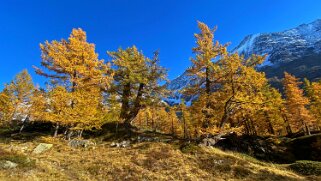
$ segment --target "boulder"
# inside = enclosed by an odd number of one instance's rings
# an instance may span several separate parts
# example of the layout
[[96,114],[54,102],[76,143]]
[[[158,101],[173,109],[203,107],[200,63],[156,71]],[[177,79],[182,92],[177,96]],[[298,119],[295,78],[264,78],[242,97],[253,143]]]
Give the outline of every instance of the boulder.
[[38,154],[42,153],[52,148],[53,146],[53,144],[41,143],[33,150],[33,152],[31,153]]
[[226,138],[222,138],[221,135],[215,135],[217,136],[209,135],[207,137],[202,139],[200,144],[198,145],[201,146],[215,146],[216,143],[221,140],[225,139]]
[[10,161],[6,161],[2,163],[1,166],[2,168],[7,169],[12,169],[17,167],[18,165],[19,164]]
[[84,147],[82,148],[92,147],[96,145],[95,143],[89,140],[78,140],[74,139],[74,140],[69,141],[68,145],[71,147],[75,148]]

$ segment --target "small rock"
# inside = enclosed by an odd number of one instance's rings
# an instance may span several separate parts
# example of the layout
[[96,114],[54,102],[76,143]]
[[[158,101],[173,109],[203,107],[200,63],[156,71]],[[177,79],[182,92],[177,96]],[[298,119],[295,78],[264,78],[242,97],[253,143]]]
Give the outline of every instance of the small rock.
[[110,146],[113,147],[119,147],[117,148],[121,147],[126,148],[124,147],[129,147],[130,145],[130,141],[123,141],[119,143],[112,142]]
[[44,152],[50,149],[51,147],[52,149],[53,144],[40,143],[33,151],[34,154],[39,154]]
[[120,146],[124,148],[127,147],[131,146],[130,145],[130,141],[123,141],[119,144],[122,144]]
[[2,164],[2,168],[8,169],[12,169],[17,167],[19,165],[15,163],[10,161],[6,161]]
[[91,146],[95,146],[96,144],[94,142],[87,140],[72,140],[67,144],[70,146],[75,148],[82,147],[86,148]]

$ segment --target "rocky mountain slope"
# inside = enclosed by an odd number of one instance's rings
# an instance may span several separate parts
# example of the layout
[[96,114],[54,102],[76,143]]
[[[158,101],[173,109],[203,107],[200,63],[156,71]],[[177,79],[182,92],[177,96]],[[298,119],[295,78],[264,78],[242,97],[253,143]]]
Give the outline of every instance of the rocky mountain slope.
[[[284,71],[286,71],[300,78],[304,78],[305,77],[311,80],[318,80],[321,76],[321,18],[308,24],[303,24],[295,28],[294,28],[280,32],[268,33],[259,33],[246,36],[241,43],[232,50],[232,52],[237,52],[247,57],[252,54],[267,55],[266,59],[258,68],[258,70],[265,72],[267,76],[275,87],[281,88],[281,81]],[[169,83],[167,87],[174,92],[174,95],[165,100],[171,104],[174,104],[179,102],[181,98],[184,98],[179,91],[183,89],[187,86],[193,83],[192,79],[185,71],[184,73]],[[188,104],[193,98],[189,97],[185,97]]]

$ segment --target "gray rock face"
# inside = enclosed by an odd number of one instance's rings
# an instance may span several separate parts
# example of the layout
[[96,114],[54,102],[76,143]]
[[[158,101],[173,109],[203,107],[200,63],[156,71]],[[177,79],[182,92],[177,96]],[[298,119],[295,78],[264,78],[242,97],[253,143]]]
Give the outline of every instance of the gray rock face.
[[40,143],[33,151],[34,154],[39,154],[44,152],[52,148],[53,146],[53,144]]
[[233,51],[242,54],[246,57],[250,56],[251,54],[255,54],[262,55],[266,54],[269,56],[261,66],[272,66],[277,65],[281,63],[286,63],[303,57],[312,54],[319,54],[321,50],[320,48],[321,40],[321,19],[308,24],[303,24],[295,28],[294,28],[280,32],[270,33],[260,33],[247,36],[243,40]]
[[1,164],[1,167],[5,169],[12,169],[17,167],[18,165],[19,164],[9,161],[5,161],[5,162]]
[[71,147],[75,148],[84,147],[82,148],[92,147],[96,145],[95,143],[89,140],[72,140],[70,141],[69,141],[68,145]]

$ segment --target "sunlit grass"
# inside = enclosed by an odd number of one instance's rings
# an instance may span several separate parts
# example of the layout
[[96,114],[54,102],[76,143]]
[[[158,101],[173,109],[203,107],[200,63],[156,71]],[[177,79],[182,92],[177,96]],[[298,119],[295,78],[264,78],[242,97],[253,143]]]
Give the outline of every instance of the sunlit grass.
[[[113,148],[109,147],[109,143],[99,144],[95,147],[74,149],[67,146],[67,142],[59,139],[55,139],[47,137],[40,137],[31,143],[15,142],[9,143],[16,149],[28,146],[29,148],[19,153],[24,158],[34,160],[34,165],[25,170],[21,166],[15,169],[7,170],[0,170],[0,180],[39,180],[44,177],[47,180],[303,180],[306,178],[287,169],[283,166],[259,161],[249,156],[243,154],[231,152],[227,152],[214,148],[199,147],[195,145],[191,146],[187,149],[180,149],[177,145],[162,143],[143,143],[135,144],[129,148]],[[54,144],[53,149],[38,155],[32,154],[32,149],[40,142],[45,142]],[[0,143],[0,147],[7,151],[11,146],[5,143]]]

